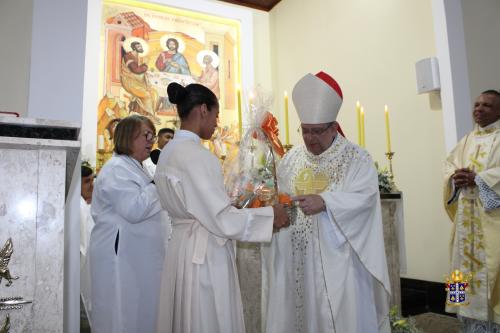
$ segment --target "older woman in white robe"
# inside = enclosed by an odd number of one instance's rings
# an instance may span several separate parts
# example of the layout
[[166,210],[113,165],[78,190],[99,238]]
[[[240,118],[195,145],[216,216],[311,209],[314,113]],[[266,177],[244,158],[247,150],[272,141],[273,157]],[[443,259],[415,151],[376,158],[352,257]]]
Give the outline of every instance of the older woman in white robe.
[[141,162],[148,157],[156,137],[154,126],[148,118],[141,116],[131,116],[120,121],[115,131],[115,154],[104,166],[97,177],[92,198],[91,212],[95,222],[95,226],[91,234],[89,251],[91,275],[92,331],[98,333],[140,333],[154,332],[156,323],[161,271],[164,257],[164,243],[165,239],[162,210],[156,188],[147,172],[143,169]]

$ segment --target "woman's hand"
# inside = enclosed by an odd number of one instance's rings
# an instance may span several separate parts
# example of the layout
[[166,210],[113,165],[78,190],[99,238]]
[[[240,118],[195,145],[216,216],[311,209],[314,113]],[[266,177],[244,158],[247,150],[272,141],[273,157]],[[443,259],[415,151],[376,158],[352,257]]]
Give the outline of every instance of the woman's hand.
[[274,206],[273,204],[274,219],[273,226],[274,224],[274,229],[281,229],[279,228],[287,227],[290,223],[287,212],[282,204],[275,204]]

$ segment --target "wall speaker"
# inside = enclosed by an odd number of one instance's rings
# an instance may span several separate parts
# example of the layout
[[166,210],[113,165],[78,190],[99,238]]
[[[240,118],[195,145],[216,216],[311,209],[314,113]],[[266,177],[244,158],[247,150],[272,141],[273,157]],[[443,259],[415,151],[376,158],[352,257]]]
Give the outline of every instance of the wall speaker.
[[417,62],[415,66],[416,69],[417,87],[418,94],[420,94],[438,90],[441,88],[440,82],[439,71],[438,59],[434,57],[423,59]]

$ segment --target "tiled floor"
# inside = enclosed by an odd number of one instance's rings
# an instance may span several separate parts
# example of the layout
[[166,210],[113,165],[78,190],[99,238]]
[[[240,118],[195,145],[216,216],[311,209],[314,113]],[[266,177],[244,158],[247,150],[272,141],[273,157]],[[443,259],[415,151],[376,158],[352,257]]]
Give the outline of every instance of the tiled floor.
[[440,314],[432,313],[424,313],[417,315],[413,316],[416,326],[424,333],[460,333],[460,323],[457,319],[453,317]]
[[[460,333],[460,323],[456,318],[439,314],[433,313],[426,313],[414,316],[416,326],[424,333]],[[82,313],[81,320],[81,326],[80,333],[90,333],[90,328],[86,317],[84,313]]]

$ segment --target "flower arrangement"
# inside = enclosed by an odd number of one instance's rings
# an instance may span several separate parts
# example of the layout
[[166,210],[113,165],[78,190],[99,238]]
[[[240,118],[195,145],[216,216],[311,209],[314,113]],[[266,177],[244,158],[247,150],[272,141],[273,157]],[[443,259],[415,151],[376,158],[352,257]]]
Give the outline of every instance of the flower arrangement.
[[391,330],[392,333],[424,333],[415,326],[415,320],[412,318],[404,318],[399,315],[398,307],[394,306],[390,310],[389,314]]
[[392,176],[387,167],[381,169],[376,161],[375,165],[377,169],[378,175],[378,179],[379,189],[380,193],[392,193],[397,191],[397,188],[395,184]]

